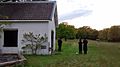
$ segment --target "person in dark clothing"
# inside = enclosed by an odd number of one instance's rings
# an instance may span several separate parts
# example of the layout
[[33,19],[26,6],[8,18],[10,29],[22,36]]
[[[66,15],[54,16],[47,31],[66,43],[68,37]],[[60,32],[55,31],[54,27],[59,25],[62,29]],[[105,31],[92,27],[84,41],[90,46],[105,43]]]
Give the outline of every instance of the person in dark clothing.
[[84,54],[87,54],[87,48],[88,50],[87,46],[88,42],[86,38],[84,38],[83,42],[83,46]]
[[79,44],[79,54],[82,54],[82,42],[80,37],[78,44]]
[[60,37],[58,40],[58,51],[61,51],[62,43],[62,41]]

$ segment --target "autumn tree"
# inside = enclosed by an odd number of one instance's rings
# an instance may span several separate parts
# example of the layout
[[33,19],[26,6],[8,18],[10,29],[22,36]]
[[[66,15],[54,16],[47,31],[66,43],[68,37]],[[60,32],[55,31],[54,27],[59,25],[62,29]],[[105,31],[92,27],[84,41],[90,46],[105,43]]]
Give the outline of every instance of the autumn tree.
[[117,42],[119,41],[120,43],[120,26],[112,26],[109,31],[108,36],[108,41],[112,41]]
[[98,39],[99,32],[95,29],[91,29],[89,32],[88,39],[90,39],[94,40]]
[[77,34],[77,38],[83,38],[87,37],[88,39],[88,35],[90,28],[89,26],[85,26],[78,28],[78,30],[76,36]]
[[108,41],[117,42],[119,41],[120,43],[120,26],[112,26],[111,28],[107,28],[100,31],[99,32],[99,36],[98,36],[100,40]]
[[105,28],[107,29],[100,30],[99,33],[98,38],[101,40],[108,41],[108,38],[109,28]]
[[89,27],[90,26],[84,26],[79,28],[78,29],[76,34],[76,38],[86,38],[90,39],[95,40],[98,38],[98,31]]

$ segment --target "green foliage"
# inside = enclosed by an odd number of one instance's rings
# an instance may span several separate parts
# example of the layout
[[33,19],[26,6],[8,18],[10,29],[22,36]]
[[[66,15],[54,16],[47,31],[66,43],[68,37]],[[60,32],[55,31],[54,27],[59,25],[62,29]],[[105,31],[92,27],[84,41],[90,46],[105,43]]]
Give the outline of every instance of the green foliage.
[[0,22],[0,31],[3,29],[5,25],[8,25],[12,23],[13,22]]
[[42,44],[46,42],[48,38],[47,38],[46,34],[43,36],[39,35],[41,34],[35,35],[31,32],[23,34],[23,38],[25,38],[21,41],[24,43],[26,43],[26,46],[22,47],[24,48],[22,49],[29,48],[32,50],[32,54],[36,54],[37,50],[40,48],[42,47],[40,46],[44,45]]
[[75,32],[76,34],[74,26],[68,25],[64,25],[66,24],[62,23],[58,25],[60,26],[57,28],[56,35],[57,33],[57,38],[61,38],[70,39],[74,39],[75,37]]
[[4,25],[11,24],[8,22],[0,22],[0,26],[4,24]]
[[63,23],[62,23],[58,25],[60,26],[58,27],[56,32],[57,34],[57,38],[73,39],[75,38],[79,39],[77,38],[85,38],[93,40],[99,39],[105,41],[120,42],[120,26],[112,26],[111,28],[107,28],[99,31],[95,29],[90,28],[89,26],[84,26],[77,29],[73,27],[75,26],[68,25]]

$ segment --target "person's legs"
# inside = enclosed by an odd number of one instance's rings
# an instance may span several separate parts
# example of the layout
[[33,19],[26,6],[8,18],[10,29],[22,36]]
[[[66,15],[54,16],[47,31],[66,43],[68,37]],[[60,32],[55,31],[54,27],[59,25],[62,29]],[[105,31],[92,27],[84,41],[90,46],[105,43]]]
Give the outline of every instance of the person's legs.
[[87,54],[87,45],[85,45],[83,46],[84,54]]
[[82,54],[82,52],[83,51],[79,50],[79,54]]
[[87,50],[84,50],[84,54],[87,54]]
[[79,54],[82,54],[82,47],[83,46],[79,45]]
[[59,45],[60,48],[60,52],[61,50],[61,45],[62,47],[61,43],[60,46]]
[[58,51],[60,51],[60,45],[58,43]]
[[58,47],[58,51],[61,51],[61,44],[59,44]]

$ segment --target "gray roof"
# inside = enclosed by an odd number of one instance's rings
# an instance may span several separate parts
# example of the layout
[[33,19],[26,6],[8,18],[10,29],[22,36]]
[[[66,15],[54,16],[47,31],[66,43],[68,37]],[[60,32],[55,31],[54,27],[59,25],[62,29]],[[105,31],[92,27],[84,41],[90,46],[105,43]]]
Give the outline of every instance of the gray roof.
[[[56,22],[58,18],[57,17],[55,13],[57,13],[56,10],[57,9],[56,6],[56,2],[55,1],[49,2],[42,2],[38,1],[40,2],[16,2],[12,3],[14,2],[10,3],[0,3],[0,20],[52,20],[52,17],[55,16],[56,20],[55,18]],[[54,11],[54,15],[53,13]]]

